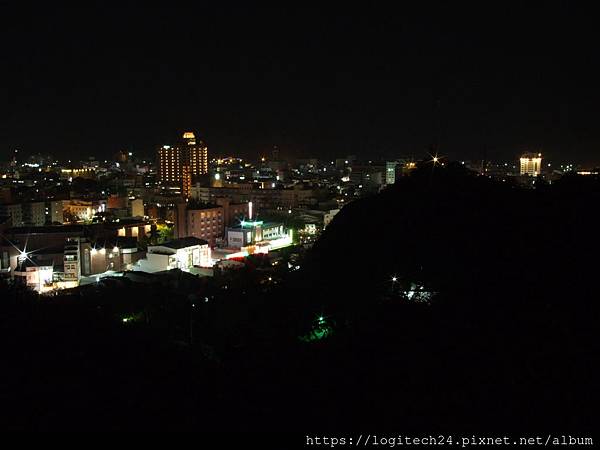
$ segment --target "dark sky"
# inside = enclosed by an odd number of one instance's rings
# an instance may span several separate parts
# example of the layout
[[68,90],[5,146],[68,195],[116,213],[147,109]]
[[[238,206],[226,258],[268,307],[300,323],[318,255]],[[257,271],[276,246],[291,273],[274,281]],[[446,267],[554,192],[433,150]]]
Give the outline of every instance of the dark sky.
[[481,8],[429,4],[420,9],[382,9],[363,1],[360,8],[309,6],[303,9],[206,6],[203,2],[179,7],[126,6],[122,3],[34,6],[15,6],[11,3],[1,3],[0,34],[2,44],[0,146],[3,156],[16,147],[25,153],[50,152],[60,157],[107,156],[122,148],[149,154],[155,146],[172,141],[183,129],[194,129],[206,139],[211,154],[240,154],[249,158],[278,145],[284,154],[327,157],[350,154],[371,157],[405,154],[421,155],[437,140],[441,153],[456,158],[480,157],[485,147],[490,158],[512,158],[524,149],[541,150],[549,157],[600,163],[598,33],[593,11],[575,10],[567,4],[525,6],[503,2],[481,2]]

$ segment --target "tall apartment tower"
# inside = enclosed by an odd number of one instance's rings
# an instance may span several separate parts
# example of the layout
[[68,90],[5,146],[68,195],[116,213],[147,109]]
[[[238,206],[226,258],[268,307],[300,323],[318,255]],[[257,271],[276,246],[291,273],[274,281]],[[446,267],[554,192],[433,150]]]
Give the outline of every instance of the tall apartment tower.
[[521,156],[520,161],[520,175],[524,175],[531,176],[535,177],[541,173],[542,157],[542,153],[526,153]]
[[203,141],[197,140],[193,132],[185,132],[182,137],[182,142],[174,146],[165,145],[159,148],[157,152],[158,180],[162,185],[178,186],[185,197],[189,197],[193,178],[198,175],[202,175],[208,173],[208,152],[207,147]]

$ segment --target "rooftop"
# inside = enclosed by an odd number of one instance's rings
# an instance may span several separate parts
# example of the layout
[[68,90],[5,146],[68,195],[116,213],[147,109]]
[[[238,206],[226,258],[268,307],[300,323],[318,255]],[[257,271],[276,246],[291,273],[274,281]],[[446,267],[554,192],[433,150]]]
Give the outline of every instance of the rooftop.
[[6,230],[5,234],[11,235],[12,234],[41,234],[64,233],[82,233],[85,229],[85,225],[52,225],[48,226],[34,226],[12,227]]
[[101,248],[111,248],[115,247],[122,248],[138,248],[137,238],[133,237],[123,237],[119,236],[117,237],[110,237],[104,240],[100,239],[95,242],[94,248],[100,249]]
[[282,223],[276,222],[251,221],[241,221],[239,225],[231,226],[233,227],[228,227],[228,229],[232,229],[253,228],[259,226],[264,229],[276,227],[278,227],[282,225]]
[[175,249],[179,249],[199,245],[208,245],[208,242],[202,239],[197,238],[195,237],[190,236],[182,238],[176,239],[164,243],[159,246],[161,246],[170,248]]
[[29,258],[27,258],[18,262],[15,271],[19,272],[24,271],[29,267],[53,267],[53,259],[41,259],[41,258],[33,260]]

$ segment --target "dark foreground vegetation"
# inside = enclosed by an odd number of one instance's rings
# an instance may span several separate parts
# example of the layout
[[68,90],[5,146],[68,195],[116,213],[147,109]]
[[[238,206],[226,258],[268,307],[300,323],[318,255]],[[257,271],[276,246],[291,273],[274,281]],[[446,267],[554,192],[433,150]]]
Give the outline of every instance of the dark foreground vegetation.
[[[592,431],[596,415],[598,335],[598,247],[600,180],[569,176],[552,185],[530,190],[468,174],[459,167],[436,168],[433,174],[429,165],[380,194],[347,205],[302,262],[282,263],[281,269],[265,269],[257,259],[250,268],[204,281],[175,271],[170,277],[146,284],[127,279],[109,281],[66,295],[44,299],[10,285],[2,285],[0,308],[2,359],[0,398],[3,429],[98,429],[281,430],[498,431],[513,432],[529,430]],[[409,294],[412,290],[432,293],[424,299]],[[300,270],[285,270],[297,264]]]

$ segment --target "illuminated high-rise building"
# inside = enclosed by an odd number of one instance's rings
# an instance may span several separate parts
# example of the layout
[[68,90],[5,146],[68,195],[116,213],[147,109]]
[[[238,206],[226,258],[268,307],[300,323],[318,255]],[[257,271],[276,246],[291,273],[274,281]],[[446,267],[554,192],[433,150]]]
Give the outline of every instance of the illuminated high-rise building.
[[182,166],[182,179],[181,183],[182,187],[181,193],[185,198],[189,198],[190,196],[192,184],[192,177],[191,170],[190,166],[186,164]]
[[158,180],[162,185],[176,186],[180,187],[183,195],[187,197],[190,191],[192,180],[195,176],[202,175],[208,173],[208,152],[207,147],[203,141],[197,140],[193,132],[184,132],[182,143],[174,146],[165,145],[159,148],[157,152]]
[[537,176],[541,173],[542,157],[541,153],[526,153],[521,156],[520,161],[520,175]]
[[178,147],[174,147],[167,145],[165,145],[158,149],[158,159],[157,163],[158,167],[158,181],[164,184],[180,184],[182,177],[181,153]]
[[207,147],[203,141],[199,140],[197,141],[193,132],[186,132],[183,136],[183,144],[181,150],[183,154],[184,164],[189,166],[190,173],[191,177],[208,173],[208,154]]

